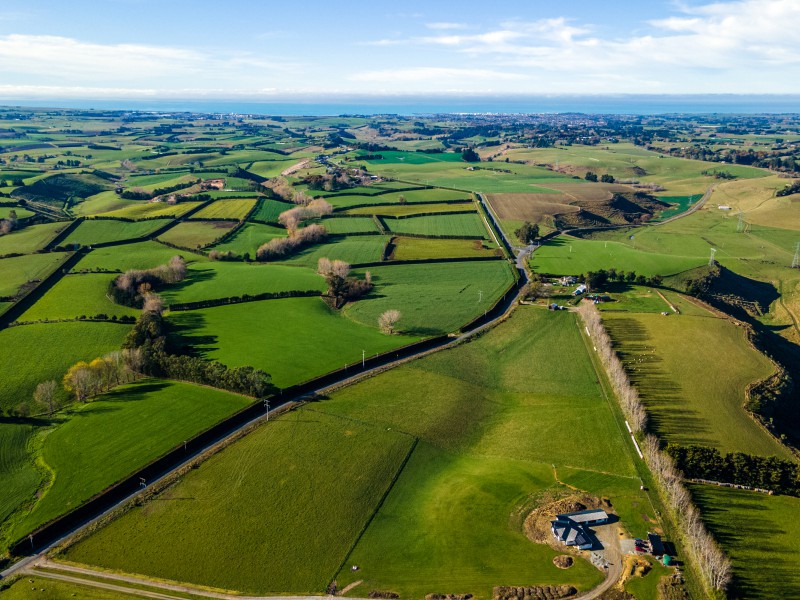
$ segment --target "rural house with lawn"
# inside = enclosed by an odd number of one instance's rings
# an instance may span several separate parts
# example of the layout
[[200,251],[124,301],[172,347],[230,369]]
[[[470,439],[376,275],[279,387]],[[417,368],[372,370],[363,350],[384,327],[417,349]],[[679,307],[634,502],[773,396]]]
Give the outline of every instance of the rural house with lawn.
[[582,511],[557,515],[555,520],[551,521],[551,530],[556,540],[568,546],[574,546],[582,550],[591,548],[594,542],[592,533],[587,527],[608,523],[608,515],[603,509],[591,509]]

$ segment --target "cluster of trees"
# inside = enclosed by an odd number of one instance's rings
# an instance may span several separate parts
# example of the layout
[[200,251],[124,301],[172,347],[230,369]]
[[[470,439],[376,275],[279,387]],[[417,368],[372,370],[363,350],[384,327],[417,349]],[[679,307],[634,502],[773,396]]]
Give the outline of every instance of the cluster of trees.
[[800,465],[792,461],[780,459],[774,456],[768,457],[756,456],[740,452],[721,454],[718,449],[694,445],[685,446],[674,444],[667,444],[665,451],[674,461],[677,468],[683,472],[687,477],[711,480],[769,490],[786,495],[800,496]]
[[313,224],[303,228],[298,227],[303,221],[331,214],[333,209],[329,202],[321,199],[310,200],[305,204],[301,204],[280,214],[278,218],[279,223],[288,230],[288,238],[274,238],[259,247],[256,253],[257,260],[264,261],[282,258],[296,252],[305,247],[319,243],[327,237],[327,230],[321,224]]
[[800,193],[800,180],[798,180],[789,185],[785,186],[784,188],[776,192],[776,196],[783,197],[795,194]]
[[597,271],[589,271],[583,276],[583,280],[590,289],[594,289],[602,287],[610,282],[621,282],[634,283],[640,285],[646,285],[659,286],[663,281],[663,277],[659,275],[648,277],[641,275],[637,275],[635,271],[625,272],[621,270],[617,271],[614,267],[610,269],[601,269]]
[[16,229],[18,223],[18,219],[16,211],[12,209],[9,213],[8,217],[0,220],[0,235],[5,235]]
[[462,152],[462,159],[466,162],[480,162],[480,156],[473,148],[467,147]]
[[278,259],[288,256],[306,247],[322,242],[327,236],[327,230],[321,225],[317,224],[313,224],[301,229],[290,230],[288,238],[275,238],[262,245],[257,249],[256,256],[259,261],[266,261]]
[[683,484],[683,477],[670,456],[661,450],[658,439],[652,435],[647,435],[642,448],[645,459],[657,483],[667,500],[673,516],[681,534],[684,549],[692,558],[702,577],[705,584],[712,589],[724,592],[731,580],[731,565],[730,561],[703,524],[700,512],[693,503],[690,494]]
[[149,294],[159,285],[179,283],[186,277],[187,269],[186,262],[182,256],[175,256],[170,259],[169,263],[145,270],[132,269],[116,277],[109,286],[109,293],[115,302],[124,305],[140,308],[144,305]]
[[539,238],[540,229],[538,224],[533,224],[527,221],[525,221],[521,227],[514,232],[518,239],[523,243],[527,245],[533,243],[538,236]]
[[213,250],[208,253],[208,258],[213,261],[226,261],[235,260],[236,256],[232,251],[225,251]]
[[255,397],[262,397],[274,391],[270,375],[263,371],[249,366],[230,368],[215,361],[208,361],[198,357],[171,353],[167,339],[167,327],[162,315],[162,306],[157,302],[152,302],[150,306],[146,305],[123,344],[123,349],[137,352],[140,359],[139,372],[147,375],[169,378],[201,384]]
[[354,301],[368,293],[374,288],[371,280],[371,273],[367,270],[364,280],[349,276],[350,272],[350,266],[347,262],[339,260],[333,260],[323,257],[318,260],[318,273],[325,277],[328,287],[325,298],[328,303],[335,308],[339,308],[349,301]]
[[282,212],[278,218],[279,223],[285,227],[291,235],[292,231],[296,230],[303,221],[313,219],[332,214],[333,208],[331,204],[322,199],[311,199],[306,197],[299,199],[298,206],[289,210]]
[[[605,183],[615,183],[615,179],[611,174],[606,173],[599,177],[599,181]],[[588,171],[583,178],[587,181],[594,182],[598,182],[598,176],[595,172]]]
[[580,302],[578,311],[583,319],[593,343],[607,372],[611,385],[634,432],[640,432],[644,430],[647,424],[647,414],[641,402],[638,391],[631,382],[622,362],[613,347],[613,343],[602,322],[599,311],[594,304],[587,302]]
[[684,287],[687,294],[700,297],[708,293],[712,288],[715,281],[721,276],[721,267],[716,263],[712,266],[707,268],[690,277],[686,278],[684,282]]
[[[63,385],[66,390],[74,395],[77,402],[85,402],[87,399],[108,391],[119,385],[136,379],[141,372],[142,362],[142,352],[132,347],[121,351],[116,351],[95,359],[89,362],[81,361],[70,367],[63,378]],[[34,399],[38,404],[42,404],[44,398],[50,412],[56,409],[55,400],[55,389],[51,389],[51,382],[45,382],[37,386]]]
[[328,173],[324,174],[310,175],[302,179],[302,182],[306,184],[309,190],[313,190],[336,191],[353,187],[358,184],[347,172],[338,172],[336,173]]

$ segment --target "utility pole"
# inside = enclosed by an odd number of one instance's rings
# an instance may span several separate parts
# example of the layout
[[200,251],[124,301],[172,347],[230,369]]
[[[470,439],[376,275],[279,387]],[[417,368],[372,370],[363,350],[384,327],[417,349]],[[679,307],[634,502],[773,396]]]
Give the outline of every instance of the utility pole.
[[744,224],[743,213],[740,208],[738,214],[737,233],[740,233],[744,232],[745,226]]
[[479,304],[483,303],[482,302],[482,294],[483,294],[482,290],[479,290]]
[[270,403],[268,398],[264,398],[264,403],[266,414],[266,421],[270,420],[269,419]]
[[365,367],[365,350],[362,350],[362,369],[366,368]]

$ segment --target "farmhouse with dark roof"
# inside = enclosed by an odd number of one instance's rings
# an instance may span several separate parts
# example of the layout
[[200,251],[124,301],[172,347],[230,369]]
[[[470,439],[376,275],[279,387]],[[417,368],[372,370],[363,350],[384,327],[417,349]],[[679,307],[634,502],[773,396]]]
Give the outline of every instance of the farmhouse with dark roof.
[[608,515],[603,509],[590,509],[577,512],[556,515],[556,519],[551,522],[551,530],[556,540],[568,546],[575,546],[580,549],[590,549],[593,544],[593,536],[588,526],[604,524],[608,522]]

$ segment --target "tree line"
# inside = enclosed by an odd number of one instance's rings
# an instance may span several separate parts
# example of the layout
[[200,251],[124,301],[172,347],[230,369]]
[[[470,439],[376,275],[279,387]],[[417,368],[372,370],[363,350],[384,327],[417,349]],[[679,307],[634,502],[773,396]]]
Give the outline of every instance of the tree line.
[[582,276],[583,280],[590,289],[600,288],[610,282],[623,282],[632,284],[658,286],[662,284],[664,278],[660,275],[656,275],[649,277],[642,275],[637,275],[635,271],[626,272],[622,270],[617,271],[614,267],[609,269],[601,269],[597,271],[589,271]]
[[766,457],[737,452],[722,454],[718,449],[695,445],[668,444],[665,449],[675,462],[676,467],[689,478],[705,479],[763,489],[786,495],[800,496],[800,465],[793,461],[781,459],[775,456]]

